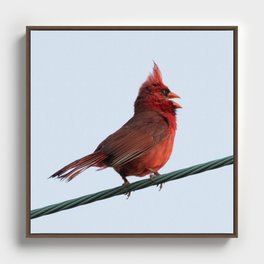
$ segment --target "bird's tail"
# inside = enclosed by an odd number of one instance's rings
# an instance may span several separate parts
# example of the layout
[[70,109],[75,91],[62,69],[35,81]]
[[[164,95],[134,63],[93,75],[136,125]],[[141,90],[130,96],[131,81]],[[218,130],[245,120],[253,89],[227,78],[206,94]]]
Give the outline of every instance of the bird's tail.
[[77,160],[67,165],[49,177],[50,178],[58,178],[58,179],[70,181],[82,172],[90,167],[94,166],[97,167],[104,167],[100,164],[106,159],[106,155],[104,153],[96,152],[91,154]]

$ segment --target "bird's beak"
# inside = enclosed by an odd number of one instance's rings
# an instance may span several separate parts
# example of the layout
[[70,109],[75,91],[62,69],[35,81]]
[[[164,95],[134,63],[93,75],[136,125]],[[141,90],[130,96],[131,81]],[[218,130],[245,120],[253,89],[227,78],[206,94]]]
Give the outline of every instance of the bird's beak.
[[177,98],[182,98],[176,94],[172,92],[171,91],[168,95],[169,100],[170,99]]
[[[172,92],[171,91],[168,95],[169,100],[170,99],[177,98],[182,98],[176,94]],[[175,108],[182,108],[182,106],[176,102],[173,101],[173,104]]]
[[182,108],[182,106],[176,102],[173,101],[173,104],[175,108]]

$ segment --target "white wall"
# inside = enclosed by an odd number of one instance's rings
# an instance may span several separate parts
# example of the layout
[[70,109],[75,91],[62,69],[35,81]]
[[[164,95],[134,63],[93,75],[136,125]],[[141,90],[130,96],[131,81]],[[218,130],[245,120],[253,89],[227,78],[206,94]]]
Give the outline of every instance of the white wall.
[[[171,1],[165,0],[156,2],[135,0],[130,3],[126,1],[82,1],[78,0],[72,1],[52,0],[40,1],[26,0],[22,1],[14,0],[6,1],[2,0],[0,4],[1,35],[0,64],[0,83],[1,95],[0,99],[1,129],[1,186],[0,197],[1,201],[0,250],[1,259],[6,263],[12,263],[16,261],[20,263],[70,263],[74,262],[95,263],[113,262],[118,263],[158,263],[162,262],[193,263],[247,263],[255,259],[254,263],[261,263],[264,259],[261,251],[263,247],[262,237],[264,229],[263,208],[263,194],[264,182],[263,173],[261,169],[263,140],[261,140],[264,130],[262,113],[263,89],[263,49],[264,45],[263,28],[264,19],[262,1],[237,1],[223,0],[218,2],[212,1]],[[25,239],[25,76],[25,25],[239,25],[239,238],[227,240],[223,239],[30,239]]]

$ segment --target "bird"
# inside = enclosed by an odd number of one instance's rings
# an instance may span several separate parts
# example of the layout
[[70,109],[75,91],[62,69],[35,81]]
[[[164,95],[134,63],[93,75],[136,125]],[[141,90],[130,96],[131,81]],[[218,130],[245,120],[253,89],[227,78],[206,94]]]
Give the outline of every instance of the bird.
[[163,82],[162,75],[158,65],[154,62],[153,70],[141,86],[134,104],[134,115],[122,127],[102,141],[92,153],[85,156],[70,163],[54,173],[48,178],[57,178],[63,180],[70,181],[87,169],[91,167],[96,167],[100,170],[111,167],[122,177],[124,186],[130,184],[126,177],[131,176],[142,177],[148,175],[152,178],[160,175],[158,171],[166,164],[170,157],[173,149],[175,135],[177,129],[176,114],[176,110],[183,107],[172,99],[180,97],[169,89]]

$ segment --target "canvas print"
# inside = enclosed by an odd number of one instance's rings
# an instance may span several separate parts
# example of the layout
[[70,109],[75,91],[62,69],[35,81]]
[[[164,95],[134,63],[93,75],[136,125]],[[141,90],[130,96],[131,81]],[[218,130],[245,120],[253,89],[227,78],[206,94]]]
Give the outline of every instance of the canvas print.
[[237,145],[236,141],[237,125],[237,27],[231,27],[184,27],[129,27],[89,27],[27,27],[28,97],[28,141],[27,218],[27,237],[63,236],[68,237],[95,236],[154,237],[165,236],[178,237],[212,236],[237,237]]

